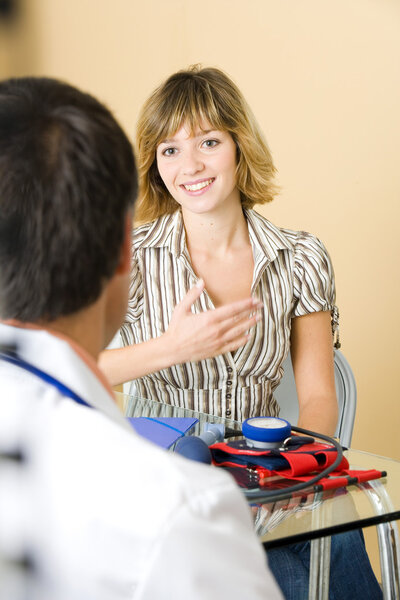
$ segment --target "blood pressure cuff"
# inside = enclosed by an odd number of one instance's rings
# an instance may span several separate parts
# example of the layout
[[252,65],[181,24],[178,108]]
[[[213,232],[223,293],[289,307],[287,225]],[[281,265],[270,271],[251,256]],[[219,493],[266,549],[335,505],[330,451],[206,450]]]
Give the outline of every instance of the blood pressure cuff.
[[[321,471],[333,464],[337,456],[337,449],[327,444],[314,442],[283,450],[277,449],[266,450],[249,447],[244,440],[225,443],[218,443],[210,446],[214,465],[225,468],[232,474],[239,486],[249,489],[258,487],[275,489],[286,488],[297,483],[305,483],[310,480]],[[314,485],[314,491],[330,490],[347,486],[351,484],[361,483],[386,476],[386,472],[381,472],[374,469],[366,470],[350,470],[348,460],[344,457],[336,469],[318,481],[318,485]]]
[[[337,450],[328,444],[313,442],[294,449],[286,450],[272,449],[268,450],[249,447],[244,439],[227,443],[218,443],[210,446],[214,465],[229,467],[260,467],[265,470],[265,475],[278,473],[286,477],[297,477],[319,472],[333,464],[337,456]],[[340,471],[349,469],[348,460],[344,457],[336,470]]]

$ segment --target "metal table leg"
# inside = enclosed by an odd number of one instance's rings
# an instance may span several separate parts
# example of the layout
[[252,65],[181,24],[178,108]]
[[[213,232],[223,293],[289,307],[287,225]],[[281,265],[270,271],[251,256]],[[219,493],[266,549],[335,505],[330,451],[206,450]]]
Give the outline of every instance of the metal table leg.
[[[396,522],[389,522],[377,525],[382,583],[383,595],[385,600],[400,600],[400,584],[399,580],[400,566],[400,549],[399,536]],[[372,505],[373,505],[377,514],[384,514],[393,510],[390,499],[384,487],[378,479],[365,484],[364,488]]]
[[[331,539],[329,536],[316,539],[310,542],[310,563],[309,586],[309,600],[328,600],[329,596],[330,555],[331,553]],[[320,502],[323,496],[321,492],[314,495],[314,503],[320,504],[317,509],[312,511],[312,526],[316,529],[322,529],[329,521],[329,517],[332,510],[328,503]]]
[[310,562],[309,591],[309,600],[329,600],[330,557],[331,541],[330,537],[316,539],[311,541]]
[[382,580],[382,587],[385,600],[399,600],[400,597],[399,592],[399,569],[395,567],[399,560],[398,553],[398,545],[395,540],[397,529],[395,522],[389,522],[377,525],[378,538],[380,557],[380,561]]

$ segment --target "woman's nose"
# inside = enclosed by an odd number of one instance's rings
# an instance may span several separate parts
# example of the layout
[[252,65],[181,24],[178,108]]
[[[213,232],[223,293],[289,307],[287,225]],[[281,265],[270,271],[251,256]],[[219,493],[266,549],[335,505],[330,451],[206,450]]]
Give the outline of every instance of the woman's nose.
[[183,169],[183,174],[188,175],[192,175],[204,169],[204,163],[200,154],[196,150],[186,151],[184,158]]

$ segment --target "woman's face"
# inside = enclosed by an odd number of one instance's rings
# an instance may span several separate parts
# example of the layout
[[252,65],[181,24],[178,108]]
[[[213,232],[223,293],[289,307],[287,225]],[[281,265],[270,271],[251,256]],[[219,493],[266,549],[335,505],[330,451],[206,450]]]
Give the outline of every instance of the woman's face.
[[204,127],[200,128],[191,136],[189,130],[184,126],[170,139],[162,141],[157,148],[157,164],[160,176],[171,195],[182,208],[183,212],[188,211],[200,214],[214,211],[222,206],[227,207],[232,203],[240,203],[240,193],[236,186],[236,146],[231,135],[227,131],[214,130],[206,123]]

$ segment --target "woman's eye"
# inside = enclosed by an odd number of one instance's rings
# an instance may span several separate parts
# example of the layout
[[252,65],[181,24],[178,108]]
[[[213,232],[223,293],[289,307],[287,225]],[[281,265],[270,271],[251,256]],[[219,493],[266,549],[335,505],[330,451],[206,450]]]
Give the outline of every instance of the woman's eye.
[[170,156],[174,155],[177,151],[176,148],[169,147],[162,151],[162,155],[166,156]]
[[207,148],[213,148],[219,144],[220,143],[219,140],[213,139],[208,139],[210,140],[206,140],[203,142],[203,146]]

